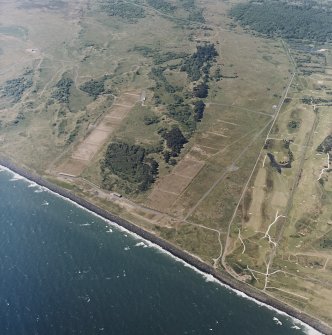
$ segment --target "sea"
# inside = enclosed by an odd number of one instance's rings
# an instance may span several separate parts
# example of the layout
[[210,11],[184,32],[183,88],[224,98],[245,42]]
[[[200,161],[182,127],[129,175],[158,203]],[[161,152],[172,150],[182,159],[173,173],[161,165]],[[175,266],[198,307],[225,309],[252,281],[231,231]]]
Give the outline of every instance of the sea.
[[247,335],[320,334],[310,327],[287,315],[247,297],[243,293],[235,291],[166,252],[152,243],[137,236],[58,195],[4,168],[0,168],[0,335],[66,335],[75,334],[158,335],[197,334]]

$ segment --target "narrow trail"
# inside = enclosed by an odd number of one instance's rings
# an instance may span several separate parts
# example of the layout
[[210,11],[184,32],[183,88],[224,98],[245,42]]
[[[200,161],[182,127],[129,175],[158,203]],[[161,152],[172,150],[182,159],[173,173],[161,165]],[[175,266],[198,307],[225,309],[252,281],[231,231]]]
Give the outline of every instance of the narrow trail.
[[268,238],[270,244],[271,244],[275,247],[277,247],[277,243],[274,241],[272,239],[269,233],[270,230],[273,225],[277,222],[279,218],[287,218],[283,215],[278,215],[278,211],[277,211],[275,216],[275,220],[269,225],[267,231],[266,229],[265,235],[260,239]]
[[242,254],[244,254],[246,250],[246,247],[244,241],[243,242],[241,235],[241,231],[239,227],[238,232],[238,238],[242,244],[243,245],[243,249]]
[[208,101],[207,106],[212,105],[220,106],[225,107],[237,109],[242,110],[246,112],[251,113],[268,116],[269,117],[273,118],[273,114],[271,112],[271,114],[263,112],[261,112],[249,109],[242,106],[233,105],[229,105],[220,103],[209,102]]
[[212,259],[214,263],[213,266],[215,268],[217,268],[219,260],[222,254],[223,250],[223,245],[221,239],[221,231],[219,231],[219,230],[204,226],[205,225],[198,224],[185,220],[184,222],[190,225],[191,225],[214,232],[215,233],[218,235],[218,242],[220,247],[220,251],[218,257]]

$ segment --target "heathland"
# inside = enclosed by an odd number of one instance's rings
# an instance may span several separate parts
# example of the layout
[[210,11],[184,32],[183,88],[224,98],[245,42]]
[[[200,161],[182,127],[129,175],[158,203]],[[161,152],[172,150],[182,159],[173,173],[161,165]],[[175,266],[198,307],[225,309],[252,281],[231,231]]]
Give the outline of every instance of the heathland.
[[331,178],[330,174],[332,85],[331,8],[328,2],[255,1],[242,4],[237,1],[197,0],[95,1],[16,1],[0,3],[0,150],[4,156],[64,188],[176,245],[221,271],[332,326],[332,268],[331,251],[332,245]]

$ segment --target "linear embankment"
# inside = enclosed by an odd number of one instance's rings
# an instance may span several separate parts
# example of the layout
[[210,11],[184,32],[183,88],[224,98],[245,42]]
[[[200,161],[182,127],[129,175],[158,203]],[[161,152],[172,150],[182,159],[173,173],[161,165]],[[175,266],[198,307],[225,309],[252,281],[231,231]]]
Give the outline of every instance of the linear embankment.
[[54,192],[107,219],[151,242],[159,246],[174,256],[181,259],[190,265],[201,271],[214,277],[214,278],[236,290],[241,292],[256,300],[279,310],[309,325],[320,332],[327,335],[332,335],[332,328],[323,322],[284,303],[243,282],[238,281],[226,272],[217,270],[210,265],[205,263],[189,253],[170,243],[150,232],[99,207],[77,195],[55,184],[48,181],[42,177],[19,166],[6,158],[0,157],[0,164],[18,174]]

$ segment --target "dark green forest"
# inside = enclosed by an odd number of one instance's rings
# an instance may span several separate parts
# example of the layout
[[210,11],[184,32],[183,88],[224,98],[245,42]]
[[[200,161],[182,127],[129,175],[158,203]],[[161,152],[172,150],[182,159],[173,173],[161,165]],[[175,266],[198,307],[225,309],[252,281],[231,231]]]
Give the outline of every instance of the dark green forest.
[[288,2],[281,0],[259,0],[246,3],[237,4],[230,10],[229,15],[237,21],[243,26],[270,37],[274,36],[278,36],[289,39],[302,39],[323,42],[332,41],[332,12],[331,8],[312,0]]
[[105,180],[109,172],[110,172],[129,182],[137,185],[138,190],[143,191],[147,190],[154,181],[158,173],[158,164],[155,160],[148,158],[145,148],[137,145],[132,145],[122,142],[114,142],[109,145],[104,159],[101,163],[101,170]]

